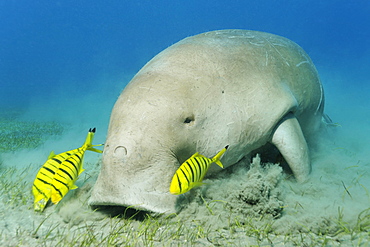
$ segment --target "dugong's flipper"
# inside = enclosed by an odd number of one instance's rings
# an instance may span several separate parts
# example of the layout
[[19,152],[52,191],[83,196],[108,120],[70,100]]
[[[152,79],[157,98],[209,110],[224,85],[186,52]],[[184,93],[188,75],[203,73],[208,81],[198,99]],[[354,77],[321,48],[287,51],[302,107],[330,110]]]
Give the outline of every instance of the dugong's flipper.
[[308,147],[300,126],[297,119],[291,114],[284,117],[278,125],[274,133],[272,138],[272,142],[278,149],[283,156],[286,161],[291,169],[295,177],[298,182],[303,182],[307,179],[311,169],[309,156],[308,151]]

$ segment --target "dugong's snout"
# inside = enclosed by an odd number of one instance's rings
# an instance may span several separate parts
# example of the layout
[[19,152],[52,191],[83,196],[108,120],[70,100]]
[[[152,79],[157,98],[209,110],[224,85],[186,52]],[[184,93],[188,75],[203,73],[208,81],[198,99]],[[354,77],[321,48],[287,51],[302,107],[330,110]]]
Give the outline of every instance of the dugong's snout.
[[161,157],[161,159],[150,157],[146,157],[145,152],[141,153],[133,153],[129,155],[125,146],[119,145],[112,147],[106,145],[103,155],[102,167],[96,183],[93,188],[91,196],[89,200],[89,205],[94,206],[119,206],[132,207],[136,209],[158,213],[172,213],[176,212],[176,202],[177,196],[170,194],[169,187],[172,174],[171,170],[176,169],[176,160],[170,157]]

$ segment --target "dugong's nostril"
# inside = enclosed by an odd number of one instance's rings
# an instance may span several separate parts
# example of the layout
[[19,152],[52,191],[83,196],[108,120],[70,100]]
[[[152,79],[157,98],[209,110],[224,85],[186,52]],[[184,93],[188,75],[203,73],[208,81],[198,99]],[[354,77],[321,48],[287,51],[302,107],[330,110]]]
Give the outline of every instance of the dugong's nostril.
[[127,149],[123,146],[117,146],[114,150],[113,156],[119,157],[126,156],[127,154]]

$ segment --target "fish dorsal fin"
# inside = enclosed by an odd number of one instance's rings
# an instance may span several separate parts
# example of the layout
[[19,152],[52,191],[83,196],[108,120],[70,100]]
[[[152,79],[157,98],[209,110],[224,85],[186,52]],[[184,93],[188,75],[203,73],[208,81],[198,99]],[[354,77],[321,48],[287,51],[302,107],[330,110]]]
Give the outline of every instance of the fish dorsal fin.
[[198,151],[197,153],[196,151],[196,153],[192,155],[189,159],[201,156]]
[[50,159],[54,157],[55,155],[54,151],[51,151],[48,157],[48,159]]
[[210,159],[205,156],[201,154],[198,153],[198,152],[196,153],[189,159],[194,158],[202,158],[208,160]]

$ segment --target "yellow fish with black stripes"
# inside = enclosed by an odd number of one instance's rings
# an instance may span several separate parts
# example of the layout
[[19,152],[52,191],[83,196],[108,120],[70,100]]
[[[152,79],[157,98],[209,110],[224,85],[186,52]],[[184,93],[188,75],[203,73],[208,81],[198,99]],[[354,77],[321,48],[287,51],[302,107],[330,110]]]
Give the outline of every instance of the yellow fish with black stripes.
[[206,157],[202,155],[197,152],[184,162],[178,169],[174,175],[171,182],[170,187],[170,193],[177,195],[185,193],[195,187],[203,185],[202,181],[211,164],[215,163],[222,168],[224,168],[220,160],[221,157],[225,152],[228,148],[228,145],[218,153],[211,159]]
[[40,169],[34,181],[32,192],[34,196],[34,210],[39,211],[43,211],[49,200],[51,199],[52,203],[56,204],[67,194],[69,190],[78,188],[75,183],[81,173],[84,171],[83,166],[83,158],[86,150],[102,153],[102,151],[93,147],[95,146],[100,146],[104,144],[96,145],[92,145],[93,138],[96,130],[95,128],[90,128],[85,142],[82,147],[56,155],[52,151],[44,165]]

